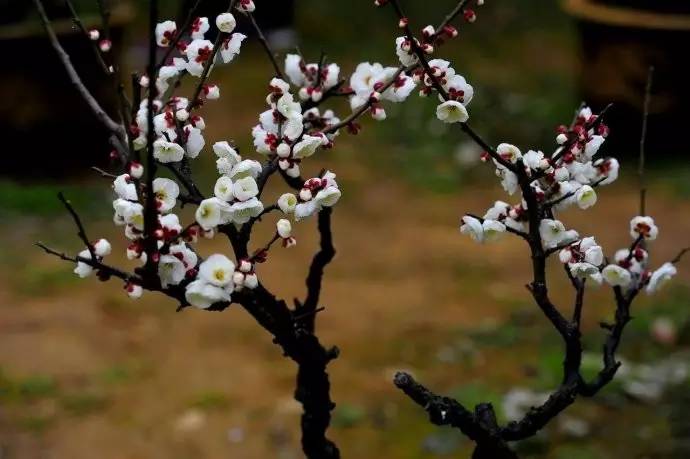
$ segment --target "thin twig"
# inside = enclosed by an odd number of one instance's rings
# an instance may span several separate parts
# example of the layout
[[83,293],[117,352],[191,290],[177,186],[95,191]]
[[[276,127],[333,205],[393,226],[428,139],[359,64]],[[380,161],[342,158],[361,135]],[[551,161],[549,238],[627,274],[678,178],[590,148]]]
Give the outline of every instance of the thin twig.
[[64,0],[69,10],[72,17],[73,22],[82,33],[87,41],[89,42],[99,64],[103,70],[106,75],[111,75],[108,64],[104,61],[103,55],[99,49],[96,41],[92,40],[88,31],[81,20],[71,0]]
[[[307,293],[305,300],[297,310],[301,313],[305,313],[316,310],[319,302],[324,272],[327,265],[331,262],[335,255],[335,250],[333,243],[331,224],[332,208],[327,207],[321,210],[318,214],[318,228],[320,235],[320,250],[313,258],[306,281]],[[307,322],[307,329],[312,332],[314,331],[314,316],[311,316]]]
[[654,73],[654,66],[649,66],[643,107],[643,115],[641,133],[639,148],[639,156],[638,173],[640,193],[640,215],[645,215],[646,209],[646,197],[647,191],[645,177],[645,151],[649,114]]
[[153,184],[157,170],[154,154],[154,147],[155,135],[153,118],[154,102],[156,95],[156,87],[154,83],[156,79],[156,57],[157,45],[155,31],[158,19],[158,0],[149,0],[149,38],[147,74],[150,80],[147,103],[147,161],[145,170],[146,196],[144,208],[144,250],[147,255],[146,270],[151,275],[155,269],[155,259],[153,255],[157,248],[157,244],[154,233],[158,225],[156,199],[153,189]]
[[[189,99],[189,104],[187,109],[190,110],[197,106],[199,97],[207,80],[207,79],[214,64],[215,58],[222,44],[229,34],[224,32],[219,32],[213,45],[213,48],[210,55],[205,64],[198,83],[191,99]],[[227,12],[232,11],[237,0],[231,0],[227,8]]]
[[58,195],[59,200],[61,201],[68,211],[72,217],[78,229],[78,236],[86,246],[93,260],[96,260],[96,256],[94,250],[93,244],[88,237],[84,226],[78,214],[74,208],[69,200],[67,200],[62,192],[59,192]]
[[680,262],[686,253],[690,252],[690,247],[686,247],[686,248],[681,249],[677,255],[670,261],[672,264],[676,264]]
[[94,166],[92,166],[91,169],[99,173],[102,177],[106,178],[113,179],[117,178],[117,176],[113,174],[109,173],[102,169],[98,167]]
[[113,120],[103,109],[91,93],[86,87],[73,66],[70,58],[61,45],[58,39],[47,15],[41,0],[33,0],[36,7],[45,30],[52,45],[68,74],[70,80],[100,122],[110,131],[115,134],[121,139],[125,138],[124,128]]

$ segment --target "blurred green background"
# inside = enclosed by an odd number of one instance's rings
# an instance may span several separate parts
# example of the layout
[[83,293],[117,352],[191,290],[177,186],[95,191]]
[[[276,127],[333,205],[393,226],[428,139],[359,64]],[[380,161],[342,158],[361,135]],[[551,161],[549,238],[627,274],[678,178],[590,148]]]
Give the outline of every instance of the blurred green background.
[[[496,199],[505,199],[491,171],[477,161],[478,152],[461,133],[434,120],[435,101],[413,97],[406,104],[387,105],[388,120],[379,123],[364,117],[361,136],[342,135],[335,148],[312,159],[305,175],[327,166],[337,173],[344,196],[335,213],[337,257],[328,270],[318,330],[326,344],[337,344],[343,352],[331,367],[335,413],[331,434],[346,457],[418,459],[467,456],[472,446],[455,431],[430,426],[421,411],[391,386],[394,370],[408,369],[437,391],[458,397],[464,404],[492,401],[503,420],[534,403],[560,381],[562,354],[560,340],[530,301],[523,287],[530,277],[523,241],[507,239],[493,246],[476,246],[458,234],[458,220],[464,211],[481,213]],[[0,414],[0,458],[217,458],[299,458],[298,407],[291,399],[295,369],[270,342],[270,338],[237,307],[220,315],[191,311],[176,314],[169,300],[150,294],[133,304],[116,284],[76,279],[70,266],[40,254],[31,244],[38,239],[72,252],[80,244],[54,193],[62,189],[88,221],[91,237],[108,237],[122,253],[126,243],[111,222],[109,182],[88,171],[37,177],[30,173],[0,179]],[[620,352],[625,362],[618,379],[593,400],[581,400],[534,439],[520,445],[521,458],[688,458],[690,435],[688,366],[690,271],[684,266],[678,279],[656,298],[640,298]],[[490,1],[478,11],[478,22],[460,27],[460,38],[439,50],[476,89],[470,112],[472,125],[494,144],[507,141],[525,149],[553,150],[555,126],[569,121],[581,98],[577,88],[582,66],[577,24],[554,1]],[[370,0],[336,1],[298,0],[295,28],[301,53],[316,60],[323,49],[347,77],[361,60],[395,65],[396,22],[389,8],[374,8]],[[270,67],[254,39],[232,65],[217,69],[211,80],[221,84],[222,99],[205,107],[207,145],[218,140],[234,140],[252,158],[250,130],[263,108]],[[661,160],[649,151],[650,209],[662,231],[652,250],[654,266],[673,256],[682,242],[690,242],[690,169],[684,156]],[[599,204],[587,214],[574,209],[563,219],[584,235],[594,234],[609,253],[629,244],[626,227],[637,206],[634,160],[624,164],[621,182],[601,191]],[[317,240],[311,221],[296,226],[298,246],[261,267],[260,278],[286,299],[301,295],[304,275]],[[597,324],[613,315],[612,299],[604,289],[589,292],[585,323],[586,371],[596,372],[603,335]],[[404,3],[415,27],[437,22],[455,3],[450,0]],[[127,63],[144,62],[143,11],[131,21],[121,47]],[[556,262],[549,270],[559,307],[568,312],[574,295]],[[195,165],[204,191],[211,188],[216,174],[208,147]],[[77,144],[71,153],[100,163],[109,151],[80,151]],[[43,139],[26,139],[26,154],[50,148]],[[202,250],[230,250],[220,239],[204,243]],[[332,105],[343,117],[350,109],[341,100]],[[286,191],[280,183],[273,183],[268,197]],[[268,221],[257,236],[256,246],[271,229]],[[636,151],[609,151],[615,155],[634,157]],[[86,12],[92,2],[80,1],[77,7]],[[272,2],[257,0],[257,8],[271,7]],[[177,3],[165,5],[174,17]],[[112,260],[127,263],[119,253]]]

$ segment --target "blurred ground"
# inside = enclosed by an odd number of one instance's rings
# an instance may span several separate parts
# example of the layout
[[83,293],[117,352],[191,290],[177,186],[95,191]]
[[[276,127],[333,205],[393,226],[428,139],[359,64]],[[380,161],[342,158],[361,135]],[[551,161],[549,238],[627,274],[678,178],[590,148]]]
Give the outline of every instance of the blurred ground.
[[[562,356],[558,339],[531,303],[523,286],[529,279],[524,243],[511,237],[491,246],[478,246],[458,234],[458,219],[464,211],[480,213],[496,199],[505,199],[490,171],[470,161],[461,136],[432,124],[433,102],[415,101],[402,108],[389,110],[389,120],[380,126],[367,119],[362,137],[342,137],[336,149],[311,160],[312,173],[325,166],[337,172],[344,195],[334,214],[338,256],[328,268],[318,326],[323,343],[339,345],[342,356],[332,364],[333,399],[338,403],[331,433],[346,457],[409,459],[464,456],[470,446],[454,432],[430,426],[421,412],[391,386],[394,370],[409,369],[430,386],[470,404],[490,399],[506,417],[504,395],[521,386],[539,393],[557,386]],[[76,279],[70,266],[43,255],[30,245],[37,239],[68,250],[80,248],[70,222],[52,196],[61,188],[88,217],[91,237],[107,237],[124,250],[124,242],[110,222],[108,183],[97,177],[86,177],[70,184],[0,182],[0,357],[0,458],[184,459],[189,458],[299,458],[298,407],[292,398],[295,369],[248,316],[235,306],[224,313],[177,312],[168,300],[151,294],[131,303],[118,284]],[[687,315],[690,273],[686,262],[677,280],[653,301],[641,297],[622,349],[628,374],[593,401],[581,401],[543,435],[523,447],[525,458],[684,458],[682,447],[690,436],[685,348],[690,344]],[[571,25],[555,6],[526,10],[492,2],[485,18],[447,50],[478,90],[471,108],[473,124],[495,143],[506,139],[526,148],[552,149],[553,127],[570,117],[577,100],[572,90],[576,55]],[[298,23],[305,40],[326,38],[329,55],[349,72],[357,61],[371,55],[384,62],[393,62],[390,17],[380,10],[368,11],[370,1],[358,1],[362,7],[331,10],[322,2],[311,2]],[[269,68],[256,46],[247,46],[235,65],[218,74],[224,97],[205,108],[207,140],[234,139],[249,153],[249,130],[262,107]],[[649,208],[662,230],[652,254],[656,266],[690,241],[688,168],[658,165],[651,173]],[[587,214],[573,209],[563,219],[585,235],[594,234],[609,253],[630,243],[626,227],[638,204],[629,165],[623,171],[629,178],[601,191],[599,204]],[[278,251],[259,273],[262,280],[285,299],[303,295],[304,274],[317,243],[311,219],[296,226],[297,246],[289,252]],[[596,324],[612,315],[610,299],[605,289],[591,292],[586,311],[587,368],[596,368],[603,333]],[[570,309],[573,294],[556,262],[551,269],[554,296],[563,310]],[[649,336],[659,318],[668,318],[679,336],[669,344]],[[371,13],[379,24],[367,37],[357,36]],[[213,176],[211,161],[200,162],[207,190]],[[226,248],[222,238],[201,244],[202,252]],[[274,220],[266,220],[254,245],[262,244]],[[341,27],[328,27],[320,18],[335,16]],[[266,197],[279,195],[285,188],[274,182]],[[306,45],[302,51],[318,56],[319,47]],[[420,13],[436,19],[445,8]]]

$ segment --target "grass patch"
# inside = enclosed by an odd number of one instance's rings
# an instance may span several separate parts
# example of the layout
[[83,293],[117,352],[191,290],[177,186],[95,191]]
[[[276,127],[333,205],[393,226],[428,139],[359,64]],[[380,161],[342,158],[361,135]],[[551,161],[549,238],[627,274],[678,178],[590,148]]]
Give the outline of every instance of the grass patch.
[[228,396],[220,392],[209,391],[198,394],[191,402],[190,406],[206,411],[217,410],[224,410],[230,407],[230,400]]
[[74,416],[84,416],[104,410],[107,406],[108,400],[105,395],[97,393],[76,393],[67,395],[61,398],[61,405],[66,412]]
[[45,398],[49,398],[58,394],[58,385],[52,376],[44,375],[32,375],[25,377],[16,379],[12,378],[0,369],[0,400],[9,403],[17,403],[22,404]]

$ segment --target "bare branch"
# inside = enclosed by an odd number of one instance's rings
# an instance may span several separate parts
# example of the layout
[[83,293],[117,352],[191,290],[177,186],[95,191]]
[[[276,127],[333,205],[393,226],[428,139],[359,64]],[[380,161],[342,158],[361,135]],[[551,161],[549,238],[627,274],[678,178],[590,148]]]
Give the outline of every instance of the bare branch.
[[643,115],[639,151],[638,175],[640,191],[640,215],[645,215],[646,209],[646,195],[647,191],[645,177],[645,149],[648,126],[648,122],[651,99],[651,94],[654,75],[654,66],[649,66],[643,108]]
[[[307,291],[307,295],[304,301],[296,311],[301,314],[308,314],[313,311],[318,307],[322,284],[322,280],[326,266],[331,262],[336,253],[333,244],[331,225],[332,208],[327,207],[321,210],[318,214],[318,228],[320,235],[320,250],[313,258],[306,281]],[[314,315],[310,315],[305,321],[307,330],[314,332]]]
[[87,41],[89,42],[99,64],[103,70],[106,75],[112,75],[108,65],[103,58],[103,56],[98,47],[97,42],[91,39],[88,31],[84,25],[79,17],[77,12],[71,0],[64,0],[69,10],[72,17],[73,22],[82,33]]
[[[211,70],[214,64],[215,58],[222,44],[229,34],[225,32],[219,32],[213,45],[213,48],[209,57],[205,63],[201,76],[191,99],[189,99],[188,111],[197,106],[200,95],[207,80]],[[231,0],[227,8],[227,12],[232,11],[237,0]]]
[[62,192],[59,192],[58,195],[59,200],[61,201],[71,215],[74,222],[78,229],[78,235],[89,251],[92,258],[95,260],[96,258],[93,245],[88,237],[84,226],[79,216],[69,200],[67,200]]
[[109,131],[115,134],[121,139],[125,138],[124,128],[113,120],[103,109],[83,83],[71,62],[70,58],[61,45],[53,29],[49,19],[42,4],[41,0],[33,0],[44,28],[52,45],[68,74],[70,80],[96,117]]

